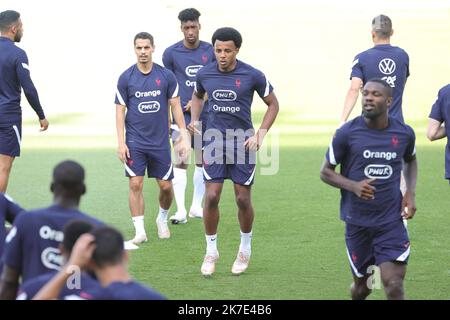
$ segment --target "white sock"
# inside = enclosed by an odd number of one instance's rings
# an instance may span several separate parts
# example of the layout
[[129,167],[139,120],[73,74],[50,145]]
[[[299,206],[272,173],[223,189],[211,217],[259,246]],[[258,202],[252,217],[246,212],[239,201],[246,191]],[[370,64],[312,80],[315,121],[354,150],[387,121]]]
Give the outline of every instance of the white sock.
[[201,210],[203,206],[202,204],[203,198],[205,191],[205,185],[203,175],[203,168],[201,167],[195,166],[195,169],[193,177],[194,190],[193,193],[192,206],[190,207],[195,210],[200,211]]
[[252,231],[251,231],[248,233],[243,233],[241,230],[240,234],[241,236],[241,240],[239,250],[241,252],[243,252],[250,255],[251,253],[251,245],[252,235]]
[[205,235],[207,246],[206,254],[209,255],[214,255],[214,256],[218,254],[217,245],[217,234],[213,234],[215,235]]
[[138,235],[144,235],[146,234],[144,224],[144,215],[142,215],[138,216],[132,217],[132,219],[135,229],[135,234]]
[[167,217],[168,215],[169,209],[164,209],[160,207],[159,210],[158,217],[157,215],[157,220],[162,221],[167,221]]
[[187,171],[186,169],[174,168],[174,178],[172,181],[175,199],[177,206],[177,212],[181,215],[186,215],[185,200],[185,194],[187,182]]

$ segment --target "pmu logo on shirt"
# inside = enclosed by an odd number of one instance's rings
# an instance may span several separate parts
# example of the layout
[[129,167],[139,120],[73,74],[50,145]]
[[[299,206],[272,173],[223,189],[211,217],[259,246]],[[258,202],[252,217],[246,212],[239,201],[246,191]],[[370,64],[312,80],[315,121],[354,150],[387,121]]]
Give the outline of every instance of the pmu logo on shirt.
[[41,260],[44,266],[49,269],[56,270],[60,270],[60,269],[63,264],[63,258],[60,254],[60,250],[56,248],[50,247],[48,247],[42,251],[41,256]]
[[160,105],[158,101],[151,101],[147,102],[143,102],[138,105],[138,110],[142,113],[154,113],[159,111],[160,109]]
[[234,91],[230,90],[215,90],[213,93],[213,98],[218,101],[234,101],[237,99],[237,95]]
[[391,177],[393,172],[392,166],[388,165],[374,164],[370,164],[364,169],[364,173],[366,177],[370,178],[381,179],[387,179]]
[[193,65],[191,66],[187,66],[185,70],[186,75],[190,77],[195,77],[197,73],[203,66],[201,65]]

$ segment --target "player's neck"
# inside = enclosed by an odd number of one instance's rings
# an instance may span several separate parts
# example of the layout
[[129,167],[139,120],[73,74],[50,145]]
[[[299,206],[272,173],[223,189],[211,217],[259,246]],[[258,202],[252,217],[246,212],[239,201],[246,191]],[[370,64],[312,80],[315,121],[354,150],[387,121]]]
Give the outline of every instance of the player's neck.
[[131,276],[129,274],[124,265],[120,264],[112,266],[110,266],[103,268],[100,272],[96,272],[96,275],[102,287],[105,287],[109,285],[114,282],[128,282],[132,280]]
[[390,43],[390,38],[385,39],[375,38],[374,37],[373,42],[375,46],[378,45],[389,45]]
[[364,121],[365,121],[367,126],[371,129],[382,130],[388,127],[389,123],[389,121],[388,116],[381,116],[374,119],[372,119],[364,117]]
[[183,42],[184,47],[188,48],[189,49],[194,49],[198,48],[200,44],[200,40],[199,39],[193,44],[191,44],[184,39]]
[[8,32],[9,33],[2,33],[1,36],[2,37],[6,38],[14,42],[14,34],[12,34]]
[[219,62],[218,65],[219,71],[224,72],[230,72],[234,70],[236,68],[237,64],[237,60],[233,60],[235,61],[232,63],[227,67],[223,68],[220,64]]
[[139,63],[138,61],[137,66],[138,68],[142,73],[147,74],[151,72],[153,65],[153,63],[154,62],[150,61],[146,63]]
[[78,209],[80,199],[78,198],[70,198],[64,197],[60,195],[55,195],[54,198],[54,204],[62,207],[68,209]]

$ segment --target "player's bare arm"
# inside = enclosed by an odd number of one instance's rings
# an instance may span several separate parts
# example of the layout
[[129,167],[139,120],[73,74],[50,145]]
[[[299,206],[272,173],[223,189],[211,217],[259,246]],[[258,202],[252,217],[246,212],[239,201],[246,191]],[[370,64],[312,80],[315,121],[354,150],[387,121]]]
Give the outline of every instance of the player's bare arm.
[[180,98],[177,97],[169,99],[169,103],[171,107],[171,111],[175,121],[180,131],[180,141],[176,144],[180,145],[177,147],[180,158],[187,159],[190,149],[190,136],[186,128],[186,125],[184,120],[183,111],[181,107]]
[[262,99],[268,107],[265,114],[261,125],[256,134],[245,141],[244,146],[247,150],[255,151],[259,150],[259,149],[263,142],[265,136],[273,124],[276,118],[279,111],[279,104],[276,96],[274,92],[272,92],[267,96]]
[[362,79],[361,79],[357,77],[352,77],[350,87],[347,93],[345,100],[344,107],[340,120],[340,125],[344,124],[347,120],[353,109],[357,101],[359,95],[359,91],[360,91],[363,84]]
[[416,187],[418,168],[416,156],[412,156],[407,162],[405,159],[404,170],[404,174],[406,185],[406,191],[403,197],[402,202],[402,212],[401,214],[404,219],[410,219],[414,216],[417,209],[415,199]]
[[0,280],[0,300],[13,300],[16,298],[19,285],[19,278],[20,274],[19,271],[6,265],[4,265]]
[[203,92],[202,94],[194,91],[191,101],[191,122],[192,123],[188,124],[188,129],[191,134],[200,134],[200,132],[196,126],[203,108],[204,97],[205,95]]
[[427,129],[427,138],[431,141],[437,140],[446,137],[446,133],[445,126],[443,126],[442,122],[436,120],[429,117],[429,121]]
[[370,184],[376,180],[374,179],[366,179],[359,181],[354,181],[347,178],[340,174],[335,171],[336,166],[330,164],[326,158],[323,163],[321,168],[320,175],[321,180],[328,184],[337,188],[344,189],[352,192],[360,198],[366,200],[370,200],[374,199],[374,195],[376,188]]
[[128,148],[125,142],[125,116],[126,106],[117,104],[119,105],[116,105],[116,126],[118,142],[118,148],[117,153],[119,158],[121,162],[125,162],[127,158],[130,158],[130,153]]

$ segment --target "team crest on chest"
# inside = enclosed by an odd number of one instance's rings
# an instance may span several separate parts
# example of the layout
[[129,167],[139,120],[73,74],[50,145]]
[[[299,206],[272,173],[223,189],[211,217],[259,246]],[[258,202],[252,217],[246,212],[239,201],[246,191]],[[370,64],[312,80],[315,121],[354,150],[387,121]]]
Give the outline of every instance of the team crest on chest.
[[205,64],[208,60],[208,57],[207,56],[203,54],[201,58],[203,63]]
[[158,77],[155,81],[158,87],[161,85],[161,81]]
[[241,84],[241,80],[240,79],[236,79],[235,82],[236,87],[239,88],[240,88]]
[[398,137],[395,135],[391,138],[391,143],[393,147],[398,147],[399,143]]

